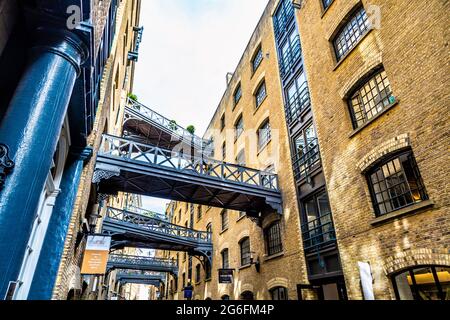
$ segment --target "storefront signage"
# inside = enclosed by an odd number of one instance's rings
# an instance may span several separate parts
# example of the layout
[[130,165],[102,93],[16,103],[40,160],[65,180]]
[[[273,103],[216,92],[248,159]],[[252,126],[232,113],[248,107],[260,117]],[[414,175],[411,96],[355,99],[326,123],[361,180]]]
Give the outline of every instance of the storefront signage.
[[106,273],[106,269],[109,253],[111,242],[111,237],[94,235],[88,237],[81,270],[81,274],[97,275],[101,275]]

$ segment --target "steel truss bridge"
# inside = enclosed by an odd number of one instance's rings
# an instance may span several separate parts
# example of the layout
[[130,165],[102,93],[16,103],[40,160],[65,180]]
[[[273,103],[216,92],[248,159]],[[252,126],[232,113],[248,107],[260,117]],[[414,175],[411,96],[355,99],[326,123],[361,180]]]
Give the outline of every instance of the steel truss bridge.
[[164,283],[165,279],[165,273],[158,273],[146,271],[124,270],[118,270],[116,277],[116,281],[122,285],[127,283],[140,284],[153,285],[159,287],[161,283]]
[[170,223],[166,221],[119,209],[108,207],[103,222],[102,233],[112,236],[112,249],[121,249],[127,247],[133,247],[155,249],[179,251],[183,251],[195,256],[202,256],[210,262],[212,251],[212,236],[210,232],[203,231],[199,231]]
[[107,269],[110,270],[118,269],[129,270],[143,270],[150,271],[165,272],[170,273],[176,276],[178,275],[178,265],[175,260],[171,259],[160,258],[154,257],[144,256],[140,256],[117,254],[110,254],[109,259],[107,263]]

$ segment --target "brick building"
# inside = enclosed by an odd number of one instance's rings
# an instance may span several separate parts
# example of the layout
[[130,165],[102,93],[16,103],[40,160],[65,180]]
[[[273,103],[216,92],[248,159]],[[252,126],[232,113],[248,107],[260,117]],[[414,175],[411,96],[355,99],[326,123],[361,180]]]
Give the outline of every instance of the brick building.
[[[430,1],[412,5],[409,1],[310,1],[269,1],[219,104],[205,135],[215,141],[214,158],[265,170],[274,170],[278,175],[283,197],[283,215],[268,214],[249,220],[243,213],[181,202],[171,202],[166,212],[174,224],[212,231],[214,249],[211,266],[204,268],[201,261],[182,252],[159,252],[159,256],[172,257],[179,262],[178,278],[169,276],[164,296],[168,299],[183,299],[183,287],[190,281],[194,286],[195,299],[436,299],[448,298],[449,278],[449,206],[447,185],[449,136],[448,132],[449,100],[445,25],[448,5],[438,1]],[[219,284],[217,275],[220,268],[233,268],[233,284]]]

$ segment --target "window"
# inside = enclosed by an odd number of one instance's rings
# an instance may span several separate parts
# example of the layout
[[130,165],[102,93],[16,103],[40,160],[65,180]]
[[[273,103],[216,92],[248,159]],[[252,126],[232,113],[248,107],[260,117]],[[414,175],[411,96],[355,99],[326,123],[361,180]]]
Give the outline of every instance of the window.
[[315,164],[319,163],[320,159],[318,141],[316,137],[315,131],[312,123],[307,125],[294,140],[296,150],[293,161],[295,177],[297,180],[307,176],[312,169],[313,169]]
[[272,300],[288,300],[287,289],[284,287],[277,287],[272,289],[271,288],[270,292]]
[[450,300],[450,268],[441,266],[418,266],[405,271],[392,277],[392,282],[397,300]]
[[241,86],[239,83],[237,87],[238,88],[236,88],[233,96],[234,100],[234,105],[238,105],[236,104],[240,101],[242,94]]
[[260,46],[257,50],[256,54],[255,55],[252,60],[252,71],[255,72],[261,63],[263,58],[263,56],[262,47]]
[[200,264],[197,264],[195,270],[195,281],[196,283],[200,282],[201,278],[201,270],[200,266],[201,268]]
[[383,215],[403,207],[428,199],[426,191],[417,165],[411,150],[409,150],[385,160],[368,172],[367,176],[374,206],[375,212],[377,216]]
[[229,250],[227,249],[223,249],[221,253],[222,261],[222,268],[224,269],[228,269],[229,267]]
[[295,27],[289,34],[289,35],[279,48],[280,62],[279,60],[280,68],[280,74],[283,79],[293,68],[301,58],[301,51],[300,38]]
[[395,102],[395,98],[392,94],[391,87],[385,71],[383,70],[377,72],[372,76],[360,87],[355,91],[348,101],[352,117],[353,126],[355,129],[360,126],[369,121],[389,106]]
[[267,255],[269,256],[282,252],[283,248],[282,249],[281,233],[280,222],[278,221],[267,227],[264,231],[264,239],[265,237]]
[[245,160],[245,149],[242,149],[238,154],[236,158],[236,164],[240,166],[245,166],[246,161]]
[[324,10],[328,9],[328,8],[334,0],[321,0],[322,2],[323,8]]
[[197,219],[200,220],[202,217],[202,207],[200,204],[198,207],[197,215]]
[[206,259],[205,264],[205,280],[210,280],[211,278],[211,265],[209,261],[209,260]]
[[212,233],[212,224],[210,223],[208,223],[206,227],[206,230],[208,233]]
[[297,75],[292,82],[287,88],[286,94],[287,100],[287,108],[288,122],[290,123],[300,118],[300,113],[305,110],[310,106],[310,98],[308,86],[304,72],[303,71]]
[[186,277],[185,272],[183,272],[182,277],[182,286],[183,288],[186,287]]
[[246,214],[246,212],[244,211],[239,211],[239,214],[238,219],[239,219],[243,218]]
[[294,15],[294,9],[290,0],[282,0],[277,10],[274,15],[274,20],[275,38],[279,38],[288,27],[291,21],[293,21]]
[[221,213],[221,225],[222,229],[220,230],[224,231],[228,229],[228,210],[224,209]]
[[264,100],[266,96],[266,87],[265,82],[262,82],[258,88],[255,94],[256,106],[257,107],[259,107]]
[[305,251],[309,251],[320,248],[330,243],[335,241],[335,234],[332,220],[331,211],[327,194],[325,190],[322,190],[304,201],[303,204],[302,233],[303,242]]
[[263,148],[270,142],[271,138],[271,128],[270,123],[268,118],[261,126],[258,131],[258,145],[259,149],[262,149]]
[[241,114],[235,123],[235,140],[237,140],[243,132],[244,130],[244,126],[243,117]]
[[369,28],[370,23],[369,23],[364,7],[361,6],[353,13],[349,16],[346,23],[341,28],[335,37],[333,41],[334,47],[336,54],[338,62],[353,48],[366,32]]
[[230,296],[228,295],[223,295],[221,298],[221,300],[230,300]]
[[224,113],[221,117],[220,121],[221,131],[225,128],[225,115]]
[[249,237],[246,237],[242,239],[239,244],[240,246],[240,252],[241,266],[245,266],[250,264],[251,262],[250,242],[250,241]]
[[222,159],[225,160],[226,156],[226,142],[223,142],[222,147]]

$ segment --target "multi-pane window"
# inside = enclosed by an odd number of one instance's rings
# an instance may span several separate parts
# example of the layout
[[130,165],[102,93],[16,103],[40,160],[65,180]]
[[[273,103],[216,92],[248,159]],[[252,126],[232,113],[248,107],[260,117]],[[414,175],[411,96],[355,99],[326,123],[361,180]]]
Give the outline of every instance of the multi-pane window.
[[335,37],[333,42],[338,62],[351,50],[368,30],[369,30],[370,24],[366,13],[364,7],[360,6],[355,12],[350,15],[345,24],[339,31]]
[[377,215],[381,215],[386,214],[400,208],[428,199],[426,191],[417,165],[411,150],[406,151],[389,158],[370,170],[367,175],[368,180],[371,191],[374,208]]
[[207,280],[211,279],[211,265],[208,260],[205,263],[205,280]]
[[224,269],[228,269],[229,267],[229,250],[227,249],[223,249],[221,253],[222,261],[222,268]]
[[259,107],[264,100],[266,96],[266,86],[264,81],[258,88],[255,94],[256,107]]
[[294,9],[292,4],[290,0],[282,0],[276,12],[275,11],[274,20],[274,24],[275,34],[276,38],[280,37],[283,32],[287,29],[291,21],[293,21],[294,15]]
[[229,222],[228,219],[228,211],[227,209],[223,209],[221,213],[221,230],[223,231],[227,229],[228,229]]
[[315,194],[304,201],[303,202],[304,215],[302,221],[302,236],[304,244],[304,250],[307,251],[321,247],[335,240],[335,234],[331,214],[331,209],[329,203],[328,196],[325,190],[323,190]]
[[266,244],[267,255],[270,256],[274,254],[280,253],[283,249],[282,247],[281,234],[280,224],[279,222],[275,222],[264,230],[264,236]]
[[322,1],[323,9],[326,10],[331,4],[334,0],[320,0]]
[[244,130],[244,126],[243,117],[241,114],[238,119],[235,123],[235,140],[237,140],[243,132]]
[[280,69],[281,77],[284,77],[296,64],[299,60],[301,56],[301,52],[300,39],[296,29],[293,29],[289,34],[285,41],[280,47]]
[[197,214],[197,218],[198,220],[202,218],[202,206],[200,205],[199,204]]
[[287,289],[284,287],[277,287],[270,290],[272,300],[288,300]]
[[299,118],[301,112],[310,106],[310,98],[308,86],[304,72],[301,72],[296,76],[292,82],[287,88],[286,95],[287,99],[287,103],[288,121],[291,122]]
[[394,103],[395,99],[392,93],[391,87],[385,71],[383,70],[377,72],[367,81],[355,91],[349,100],[349,104],[351,111],[353,124],[354,128],[357,128],[369,121],[386,108]]
[[251,256],[250,245],[250,241],[249,237],[246,237],[242,239],[239,244],[240,246],[240,258],[241,266],[243,266],[247,265],[251,263]]
[[241,99],[242,93],[241,86],[239,83],[237,87],[235,90],[233,98],[234,98],[234,105],[236,105],[239,101]]
[[255,72],[259,66],[263,58],[263,56],[262,47],[260,46],[257,51],[254,57],[253,56],[252,65],[253,72]]
[[305,129],[301,130],[300,134],[295,138],[295,144],[296,152],[293,161],[295,174],[295,178],[298,179],[305,177],[313,167],[320,159],[318,141],[316,137],[315,131],[312,122]]
[[195,281],[196,283],[200,282],[201,276],[201,270],[200,266],[201,268],[200,264],[198,264],[196,265],[195,274]]
[[258,145],[259,149],[261,149],[267,145],[271,139],[271,128],[270,123],[268,118],[261,126],[258,131]]

